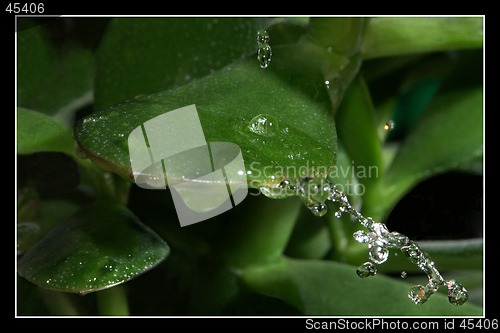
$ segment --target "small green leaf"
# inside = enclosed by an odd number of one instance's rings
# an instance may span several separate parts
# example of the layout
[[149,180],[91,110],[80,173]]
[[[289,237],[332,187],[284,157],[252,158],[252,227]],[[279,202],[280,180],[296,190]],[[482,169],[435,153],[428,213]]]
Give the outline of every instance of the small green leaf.
[[243,281],[257,292],[279,298],[296,307],[305,315],[338,315],[377,316],[386,315],[407,316],[411,315],[432,316],[447,316],[482,315],[482,308],[471,304],[466,304],[459,307],[451,305],[445,295],[435,294],[424,304],[420,306],[415,305],[407,296],[408,291],[412,285],[380,275],[366,279],[361,279],[357,276],[355,267],[335,262],[283,259],[275,263],[265,266],[257,266],[246,269],[243,274]]
[[22,108],[17,108],[17,154],[29,154],[37,152],[63,152],[74,156],[73,142],[71,132],[62,124],[58,121],[48,116],[38,112]]
[[94,62],[91,52],[76,45],[64,45],[58,49],[50,40],[43,24],[18,32],[18,106],[35,109],[47,114],[55,116],[71,125],[73,113],[76,109],[92,101],[93,72]]
[[[304,60],[295,54],[297,47],[278,47],[272,52],[284,65],[273,64],[266,70],[262,70],[254,57],[237,62],[214,74],[175,89],[123,102],[83,119],[76,127],[75,136],[81,150],[93,161],[125,177],[132,178],[132,174],[127,139],[131,132],[146,121],[170,111],[193,104],[197,107],[206,142],[232,142],[240,147],[247,170],[253,173],[247,177],[253,188],[273,181],[275,175],[286,176],[292,173],[296,176],[301,172],[318,175],[325,172],[336,163],[336,136],[333,118],[329,110],[326,94],[319,70],[314,71],[310,65],[305,74],[296,62]],[[263,133],[251,130],[251,125],[262,113],[276,119],[269,132]],[[300,81],[298,85],[289,85],[290,81]],[[309,94],[317,97],[314,101]]]
[[268,19],[256,18],[157,18],[153,19],[133,18],[115,18],[110,24],[98,51],[97,60],[96,97],[96,109],[100,110],[115,103],[141,95],[146,95],[185,84],[197,78],[201,78],[243,56],[255,53],[257,49],[256,36],[258,30],[263,28]]
[[125,208],[104,203],[100,203],[89,206],[78,211],[65,222],[60,224],[27,252],[18,262],[18,271],[19,275],[43,288],[61,291],[79,293],[87,293],[107,288],[127,281],[155,266],[169,254],[169,246],[151,230],[139,222],[137,218]]
[[455,49],[476,48],[481,48],[483,44],[483,18],[479,17],[410,17],[406,18],[388,17],[370,19],[367,28],[362,49],[364,58],[370,58],[390,56],[418,53],[442,51]]

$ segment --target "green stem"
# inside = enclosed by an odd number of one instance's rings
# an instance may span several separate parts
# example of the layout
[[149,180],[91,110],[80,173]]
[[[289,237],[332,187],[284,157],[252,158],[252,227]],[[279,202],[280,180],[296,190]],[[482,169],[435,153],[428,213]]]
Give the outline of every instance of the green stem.
[[98,197],[107,199],[122,205],[126,205],[128,201],[129,190],[131,184],[119,176],[108,171],[103,170],[88,160],[82,160],[78,160],[80,167],[82,177],[84,182],[86,182],[92,186]]
[[336,208],[333,203],[328,202],[328,208],[330,212],[327,216],[328,220],[327,219],[329,233],[331,241],[332,247],[332,254],[331,259],[339,261],[345,261],[344,252],[348,249],[350,241],[349,237],[351,238],[346,229],[346,224],[350,223],[348,216],[345,213],[340,219],[336,218],[332,212],[334,212]]
[[119,285],[114,287],[97,292],[97,298],[99,313],[106,316],[129,316],[129,310],[125,287],[123,285]]
[[50,290],[40,288],[40,292],[44,303],[48,309],[53,315],[71,316],[78,316],[80,313],[69,298],[69,295],[65,293],[52,291]]

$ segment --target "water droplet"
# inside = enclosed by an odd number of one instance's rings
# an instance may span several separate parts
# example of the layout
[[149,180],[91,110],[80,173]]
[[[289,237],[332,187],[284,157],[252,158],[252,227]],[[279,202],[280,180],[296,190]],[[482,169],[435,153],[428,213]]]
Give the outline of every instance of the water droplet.
[[408,291],[408,296],[414,303],[419,305],[422,304],[427,301],[428,297],[425,292],[425,287],[422,285],[415,285]]
[[270,44],[269,46],[270,37],[267,31],[259,31],[257,34],[257,41],[258,45],[257,58],[259,62],[261,68],[263,69],[267,68],[269,64],[272,59],[272,50]]
[[285,190],[277,187],[271,188],[273,187],[260,187],[259,189],[262,194],[269,198],[274,199],[282,199],[286,198],[290,196],[290,194],[287,194]]
[[276,118],[268,114],[260,114],[251,119],[249,126],[249,130],[259,135],[268,136],[273,136],[279,131],[278,122]]
[[407,276],[407,272],[406,271],[402,271],[400,277],[401,275],[401,278],[405,279]]
[[365,262],[365,263],[359,266],[356,271],[357,275],[362,278],[365,278],[376,275],[377,271],[377,269],[373,263],[369,262]]
[[321,203],[319,204],[314,206],[310,208],[311,212],[316,216],[320,216],[318,217],[324,216],[327,212],[327,207],[325,204]]
[[330,195],[331,187],[331,183],[327,179],[319,178],[313,178],[305,177],[300,183],[300,194],[304,199],[308,201],[312,201],[320,203],[324,203]]
[[[324,179],[305,176],[294,183],[294,192],[299,195],[304,203],[315,215],[322,216],[326,211],[325,201],[329,200],[340,205],[335,215],[339,219],[343,213],[348,213],[369,231],[360,230],[353,233],[354,239],[359,242],[368,244],[369,257],[372,262],[368,262],[360,266],[357,270],[357,274],[362,278],[375,275],[376,269],[373,263],[381,264],[388,260],[390,249],[395,248],[401,250],[410,261],[418,266],[428,277],[428,282],[425,286],[420,284],[412,287],[408,293],[408,297],[416,304],[424,304],[432,294],[436,293],[441,285],[447,285],[449,302],[455,305],[463,305],[468,300],[468,292],[464,287],[453,280],[445,281],[437,269],[431,257],[405,235],[397,232],[390,232],[385,224],[376,222],[370,217],[366,218],[354,208],[350,204],[345,194],[338,190],[336,186]],[[404,270],[400,276],[405,279],[407,274]]]
[[330,87],[330,81],[328,80],[326,80],[325,83],[326,88],[329,89]]
[[[276,199],[281,199],[297,195],[297,185],[296,187],[297,181],[295,180],[289,180],[285,179],[279,183],[275,187],[265,186],[259,188],[260,192],[269,198]],[[273,179],[276,177],[272,176],[271,178]]]
[[389,255],[389,251],[387,248],[380,246],[371,246],[371,244],[370,243],[369,250],[369,256],[371,260],[377,264],[381,264],[388,260]]
[[454,280],[450,280],[445,282],[448,288],[448,299],[450,303],[457,306],[462,305],[468,300],[468,292],[466,288],[462,285]]
[[375,223],[373,219],[371,218],[366,218],[362,220],[361,223],[363,226],[369,229],[371,229],[374,223]]
[[369,238],[365,231],[360,230],[353,233],[353,235],[354,239],[360,243],[367,243],[369,240]]
[[404,235],[397,232],[391,232],[389,236],[389,244],[396,247],[401,247],[406,246],[409,242],[409,238]]
[[395,122],[392,120],[387,121],[384,125],[384,130],[387,131],[392,131],[395,127]]
[[259,44],[266,43],[264,44],[269,44],[270,40],[270,37],[266,30],[262,31],[259,31],[257,34],[257,41]]
[[266,45],[264,46],[259,47],[258,52],[257,59],[259,60],[260,66],[263,69],[267,68],[272,58],[272,50],[270,46]]
[[372,229],[375,233],[378,238],[386,238],[389,233],[389,232],[385,224],[381,223],[373,223],[372,225]]

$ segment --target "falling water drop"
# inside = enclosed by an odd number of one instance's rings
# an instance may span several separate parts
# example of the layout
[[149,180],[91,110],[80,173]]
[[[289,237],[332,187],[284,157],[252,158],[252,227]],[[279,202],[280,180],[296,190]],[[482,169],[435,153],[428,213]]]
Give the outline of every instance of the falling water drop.
[[425,287],[422,285],[415,285],[408,291],[408,296],[414,303],[419,305],[424,303],[428,298],[426,295],[425,291]]
[[373,247],[369,247],[369,256],[372,261],[378,264],[381,264],[388,260],[389,255],[389,251],[387,248],[380,246],[371,246]]
[[468,299],[468,292],[466,288],[462,285],[454,280],[449,280],[445,282],[445,284],[448,288],[448,299],[451,304],[458,306],[464,304]]
[[257,58],[259,62],[261,68],[264,69],[268,67],[270,62],[272,59],[272,50],[270,44],[269,46],[270,37],[267,31],[259,31],[257,34],[257,41],[258,45]]
[[328,80],[326,80],[325,83],[326,88],[329,89],[330,89],[330,81]]
[[[328,200],[339,205],[335,215],[338,219],[344,213],[348,213],[364,227],[369,230],[360,230],[353,233],[354,239],[361,243],[367,243],[371,262],[367,262],[357,268],[357,274],[363,278],[375,275],[377,271],[374,264],[381,264],[388,260],[390,249],[398,249],[402,251],[410,262],[417,265],[428,277],[428,283],[424,285],[419,284],[412,287],[408,293],[408,297],[416,304],[423,304],[443,285],[447,287],[449,301],[454,305],[462,305],[468,300],[468,292],[462,285],[452,280],[445,281],[436,267],[430,255],[421,249],[416,242],[412,241],[406,236],[397,232],[390,232],[385,224],[376,222],[371,217],[365,217],[351,205],[346,195],[328,180],[309,177],[294,180],[291,193],[299,196],[307,207],[316,215],[321,216],[327,212],[325,202]],[[404,270],[400,276],[405,279],[407,274]],[[290,186],[291,182],[287,182],[286,187]]]
[[354,232],[353,235],[354,239],[360,243],[367,243],[369,240],[369,238],[365,231],[361,230]]
[[264,69],[268,67],[270,62],[272,58],[272,50],[270,46],[269,45],[265,45],[258,48],[258,58],[260,65],[261,68]]
[[263,31],[259,31],[257,34],[257,42],[260,44],[269,44],[270,38],[269,34],[265,30]]
[[406,271],[402,271],[400,277],[401,275],[401,278],[405,279],[407,276],[407,272]]
[[362,278],[365,278],[376,275],[377,271],[377,269],[373,263],[369,262],[365,262],[365,263],[359,266],[356,271],[357,275]]

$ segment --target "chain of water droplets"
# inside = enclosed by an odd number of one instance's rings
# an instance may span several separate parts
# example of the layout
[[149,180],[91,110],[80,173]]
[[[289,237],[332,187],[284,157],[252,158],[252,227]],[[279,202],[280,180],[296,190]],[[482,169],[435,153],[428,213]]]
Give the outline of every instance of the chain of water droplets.
[[257,59],[259,62],[261,68],[263,69],[267,68],[269,64],[272,59],[272,49],[270,45],[269,46],[270,38],[270,37],[267,31],[259,31],[257,34],[257,42],[258,46],[257,55]]
[[294,195],[298,195],[315,216],[324,216],[327,211],[326,200],[339,204],[339,209],[334,213],[338,219],[345,213],[349,214],[369,231],[359,230],[353,234],[354,239],[361,243],[367,243],[371,262],[364,263],[357,269],[357,274],[363,278],[375,275],[377,270],[374,264],[381,264],[387,261],[390,249],[400,249],[410,261],[418,266],[428,277],[428,283],[424,285],[416,285],[411,288],[408,295],[415,304],[422,304],[443,285],[448,288],[448,300],[455,305],[462,305],[468,300],[468,292],[462,285],[454,280],[445,280],[436,268],[433,259],[413,241],[403,234],[396,232],[389,232],[385,224],[376,222],[370,217],[365,217],[350,204],[346,195],[327,179],[306,177],[300,179],[284,180],[274,188],[265,187],[260,189],[263,194],[272,198],[279,198]]

